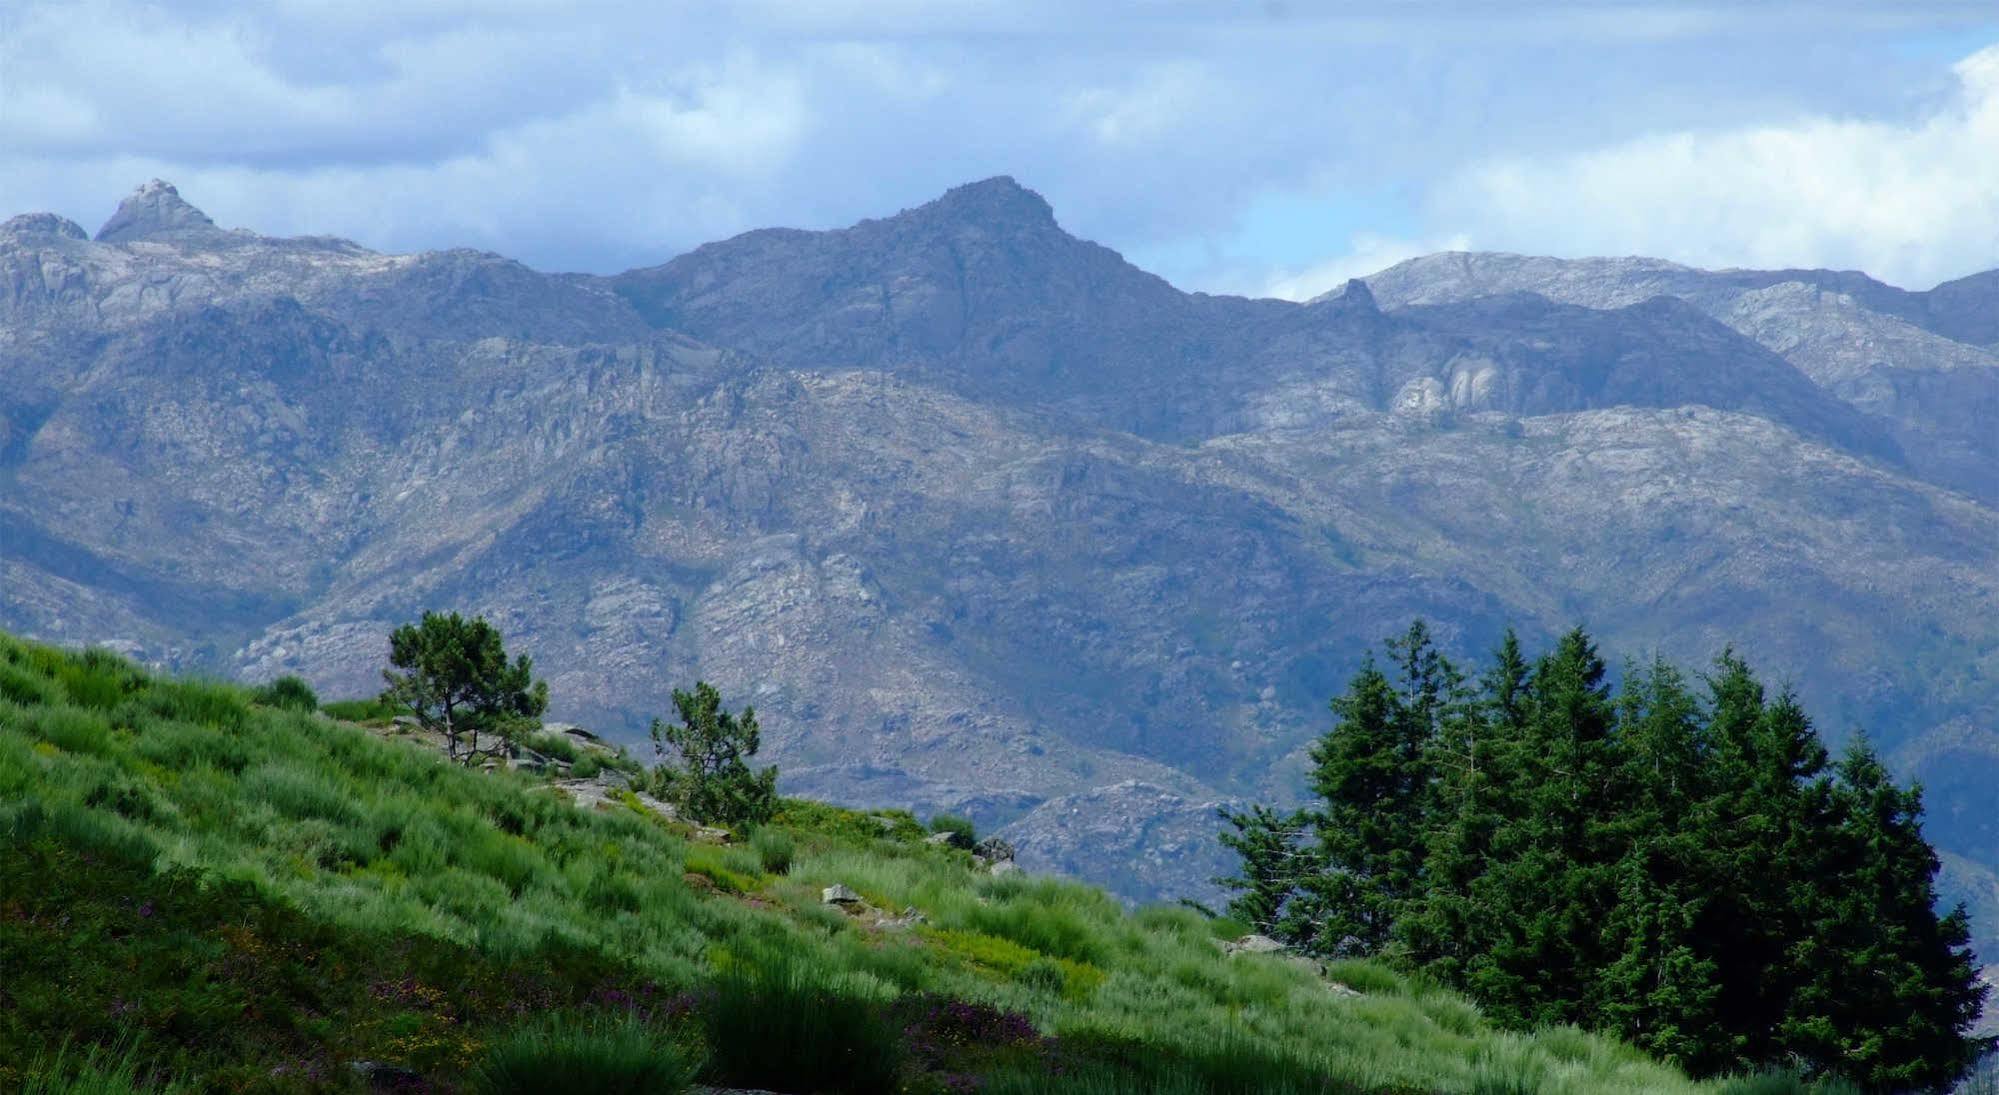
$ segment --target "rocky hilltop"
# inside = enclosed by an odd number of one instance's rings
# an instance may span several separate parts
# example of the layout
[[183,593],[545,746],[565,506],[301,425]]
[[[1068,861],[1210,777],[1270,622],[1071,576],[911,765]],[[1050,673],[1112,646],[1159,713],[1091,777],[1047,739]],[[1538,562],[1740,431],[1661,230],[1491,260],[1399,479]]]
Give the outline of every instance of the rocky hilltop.
[[1828,271],[1704,272],[1655,262],[1444,255],[1413,261],[1306,305],[1185,293],[1063,230],[1047,202],[1009,179],[992,179],[897,215],[832,232],[756,231],[617,278],[552,275],[471,250],[384,256],[340,239],[277,239],[216,226],[164,182],[141,187],[96,234],[44,213],[0,223],[0,627],[58,641],[109,643],[155,663],[254,678],[301,672],[333,695],[374,689],[389,627],[433,606],[487,613],[549,676],[557,717],[632,736],[697,674],[757,706],[771,751],[796,790],[847,802],[963,812],[1012,836],[1026,862],[1102,878],[1130,897],[1201,895],[1220,860],[1200,829],[1217,801],[1295,794],[1307,745],[1364,648],[1421,614],[1457,652],[1478,652],[1510,621],[1534,640],[1584,621],[1615,651],[1697,661],[1736,641],[1797,687],[1834,738],[1862,725],[1930,786],[1932,825],[1961,891],[1999,904],[1999,831],[1986,808],[1999,765],[1999,337],[1999,275],[1915,293]]

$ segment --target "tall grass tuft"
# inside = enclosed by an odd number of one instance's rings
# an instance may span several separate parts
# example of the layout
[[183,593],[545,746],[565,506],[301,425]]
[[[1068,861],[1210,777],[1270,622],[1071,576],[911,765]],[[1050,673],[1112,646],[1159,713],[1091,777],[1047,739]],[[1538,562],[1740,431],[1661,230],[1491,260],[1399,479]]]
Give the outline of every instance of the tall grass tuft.
[[814,970],[786,961],[735,969],[719,978],[701,1014],[710,1054],[706,1080],[724,1086],[863,1095],[897,1090],[902,1074],[903,1048],[899,1033],[876,1001],[857,998]]
[[575,1092],[596,1095],[673,1095],[686,1090],[699,1069],[700,1060],[661,1031],[624,1012],[587,1015],[560,1013],[545,1015],[505,1033],[488,1046],[470,1078],[470,1090],[481,1095],[541,1095],[552,1092]]
[[176,1095],[194,1090],[173,1077],[157,1075],[146,1069],[140,1056],[130,1047],[106,1050],[95,1046],[73,1055],[71,1045],[64,1043],[51,1055],[39,1054],[30,1062],[22,1080],[21,1095]]
[[764,872],[775,875],[789,874],[796,855],[797,845],[793,837],[782,829],[766,825],[758,829],[751,838],[750,844]]

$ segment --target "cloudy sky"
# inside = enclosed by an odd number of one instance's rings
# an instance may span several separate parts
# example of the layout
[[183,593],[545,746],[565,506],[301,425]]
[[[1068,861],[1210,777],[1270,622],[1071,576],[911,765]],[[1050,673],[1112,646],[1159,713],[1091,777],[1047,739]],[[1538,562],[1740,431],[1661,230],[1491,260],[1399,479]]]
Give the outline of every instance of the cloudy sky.
[[504,252],[543,268],[607,271],[659,262],[701,242],[759,226],[833,227],[921,203],[957,183],[1004,172],[1045,194],[1066,226],[1191,289],[1302,297],[1418,252],[1470,248],[1567,255],[1646,253],[1701,265],[1857,267],[1911,288],[1999,265],[1999,6],[1987,0],[1623,2],[1189,0],[1088,4],[1073,0],[763,0],[736,4],[543,0],[0,1],[0,211],[60,211],[93,229],[138,182],[164,176],[223,224],[282,234],[332,233],[394,251],[467,244]]

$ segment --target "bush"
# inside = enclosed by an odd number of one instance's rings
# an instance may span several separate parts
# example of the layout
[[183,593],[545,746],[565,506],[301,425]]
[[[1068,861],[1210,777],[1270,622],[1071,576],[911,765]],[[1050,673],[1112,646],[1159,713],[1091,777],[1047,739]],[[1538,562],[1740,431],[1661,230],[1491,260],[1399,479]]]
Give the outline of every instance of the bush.
[[574,765],[580,760],[578,747],[564,735],[542,731],[528,735],[520,742],[524,747],[549,758]]
[[307,682],[298,676],[286,675],[257,688],[253,694],[253,701],[259,705],[291,710],[314,711],[319,708],[319,701],[315,692]]
[[406,712],[405,707],[379,696],[355,699],[339,700],[326,703],[321,710],[330,717],[344,721],[360,723],[385,723]]
[[977,843],[977,833],[973,822],[963,817],[947,814],[937,814],[930,819],[929,830],[933,833],[954,833],[953,846],[969,849]]
[[862,1095],[897,1090],[902,1071],[903,1049],[899,1034],[878,1004],[841,992],[819,973],[788,963],[779,963],[759,969],[737,969],[720,978],[702,1015],[710,1058],[704,1079],[716,1085],[804,1092],[848,1093]]
[[505,1034],[489,1045],[471,1077],[470,1089],[483,1095],[537,1095],[558,1091],[587,1092],[593,1095],[665,1095],[685,1091],[699,1068],[699,1061],[664,1034],[627,1013],[580,1015],[557,1013],[536,1019]]
[[756,831],[750,841],[751,848],[756,854],[764,872],[775,875],[787,874],[790,870],[796,855],[796,840],[788,833],[772,826],[763,826]]

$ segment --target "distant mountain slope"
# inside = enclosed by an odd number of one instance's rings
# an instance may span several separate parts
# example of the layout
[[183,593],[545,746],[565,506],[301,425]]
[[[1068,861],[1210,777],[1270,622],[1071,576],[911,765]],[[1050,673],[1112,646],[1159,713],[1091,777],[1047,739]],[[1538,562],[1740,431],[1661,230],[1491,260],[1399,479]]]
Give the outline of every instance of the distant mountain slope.
[[[111,642],[150,660],[259,678],[300,671],[336,695],[376,688],[387,629],[430,606],[489,613],[552,679],[556,714],[631,736],[697,674],[754,701],[792,785],[846,801],[959,810],[1018,835],[1026,851],[1143,896],[1205,894],[1214,863],[1186,854],[1195,818],[1217,800],[1296,793],[1305,747],[1365,646],[1425,615],[1458,653],[1481,650],[1511,621],[1535,640],[1581,620],[1615,653],[1703,660],[1731,641],[1799,690],[1834,738],[1861,724],[1926,778],[1999,761],[1999,531],[1991,434],[1977,430],[1990,352],[1940,333],[1970,324],[1979,282],[1919,296],[1846,275],[1708,273],[1635,260],[1597,265],[1447,256],[1406,265],[1312,305],[1185,294],[1061,229],[1041,198],[1005,179],[972,184],[918,209],[837,232],[757,231],[615,279],[547,275],[477,252],[382,256],[341,240],[279,240],[209,226],[161,185],[144,189],[105,242],[43,214],[0,225],[0,625],[63,642]],[[1999,852],[1958,789],[1931,804],[1944,846],[1991,867]]]
[[1452,253],[1412,259],[1367,279],[1372,298],[1391,308],[1454,304],[1526,292],[1594,309],[1624,308],[1662,297],[1685,301],[1785,358],[1825,391],[1873,418],[1893,436],[1919,476],[1990,502],[1999,501],[1999,309],[1999,271],[1963,278],[1921,293],[1892,288],[1857,273],[1816,270],[1710,272],[1647,259],[1557,259],[1501,254]]

